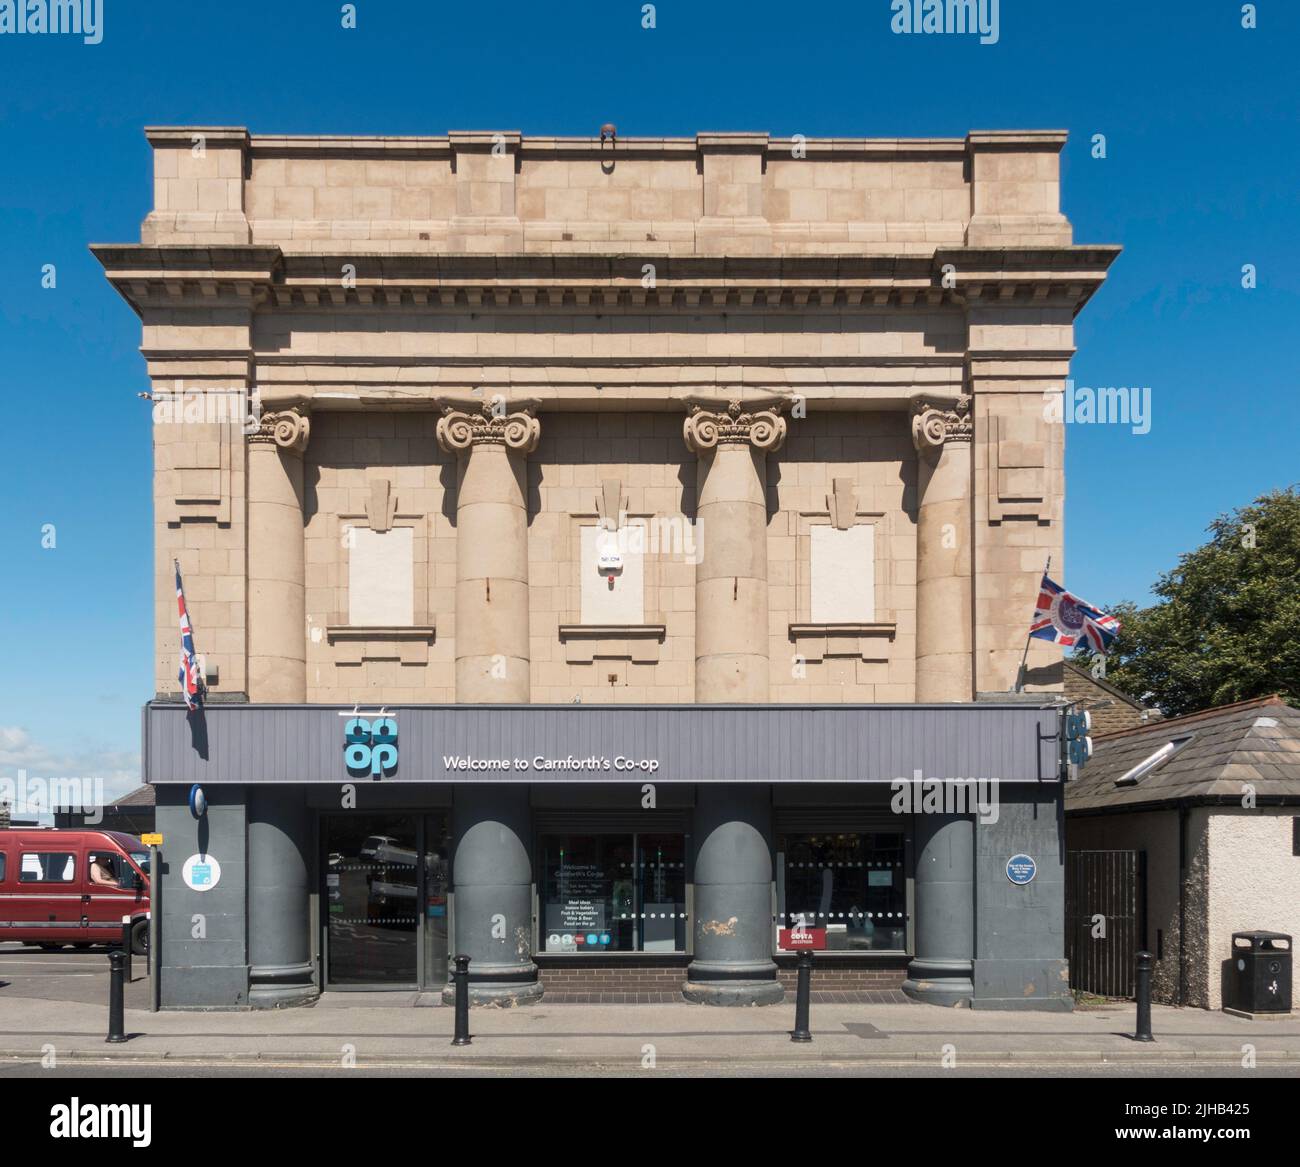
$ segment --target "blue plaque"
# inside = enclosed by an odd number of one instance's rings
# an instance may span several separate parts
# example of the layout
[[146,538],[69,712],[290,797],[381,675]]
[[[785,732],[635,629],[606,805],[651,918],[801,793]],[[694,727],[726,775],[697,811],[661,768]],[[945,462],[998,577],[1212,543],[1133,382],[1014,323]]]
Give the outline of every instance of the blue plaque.
[[1006,873],[1009,880],[1013,883],[1019,885],[1026,885],[1032,881],[1036,874],[1036,861],[1030,856],[1026,854],[1017,854],[1009,858],[1006,865]]

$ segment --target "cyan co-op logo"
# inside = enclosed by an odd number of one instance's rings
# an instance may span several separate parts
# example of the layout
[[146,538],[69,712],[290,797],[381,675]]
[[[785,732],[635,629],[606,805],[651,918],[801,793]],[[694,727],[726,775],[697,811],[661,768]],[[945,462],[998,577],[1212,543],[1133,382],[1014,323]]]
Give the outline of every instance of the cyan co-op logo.
[[358,777],[369,775],[373,778],[394,774],[398,763],[398,727],[395,717],[380,717],[373,722],[356,716],[345,723],[345,760],[349,774]]

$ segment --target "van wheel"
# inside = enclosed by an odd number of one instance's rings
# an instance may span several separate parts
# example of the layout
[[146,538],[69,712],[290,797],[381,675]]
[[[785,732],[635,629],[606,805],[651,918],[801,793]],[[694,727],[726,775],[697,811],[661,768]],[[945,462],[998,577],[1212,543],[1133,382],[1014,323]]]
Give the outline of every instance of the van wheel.
[[133,954],[143,956],[148,954],[148,945],[149,933],[147,920],[138,920],[131,928],[131,948]]
[[44,951],[61,951],[66,945],[59,943],[39,943],[39,948]]

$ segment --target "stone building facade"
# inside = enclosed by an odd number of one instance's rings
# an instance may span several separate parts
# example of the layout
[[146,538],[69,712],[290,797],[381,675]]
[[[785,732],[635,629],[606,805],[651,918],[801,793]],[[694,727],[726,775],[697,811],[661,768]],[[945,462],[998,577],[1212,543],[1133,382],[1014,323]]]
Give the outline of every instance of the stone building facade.
[[[177,702],[174,561],[178,562],[208,680],[207,721],[231,706],[401,709],[431,706],[962,706],[1013,687],[1043,563],[1063,566],[1063,428],[1051,419],[1074,349],[1072,320],[1103,280],[1118,248],[1076,245],[1059,204],[1060,132],[974,132],[957,139],[778,139],[762,133],[702,133],[686,139],[559,139],[476,131],[421,138],[284,137],[225,127],[151,129],[155,199],[137,244],[95,246],[109,279],[140,317],[154,410],[156,709]],[[307,895],[321,895],[311,795],[267,816],[300,853]],[[750,788],[718,821],[743,824],[774,853],[773,790]],[[454,805],[471,787],[427,775],[429,787],[389,806],[448,807],[451,854],[465,835]],[[1025,689],[1050,706],[1063,686],[1059,651],[1033,641]],[[516,790],[536,937],[538,791]],[[251,856],[263,791],[211,776],[240,810]],[[700,825],[714,812],[681,794],[687,866],[698,876]],[[162,822],[182,802],[174,775],[154,773]],[[880,791],[865,785],[850,799],[864,827]],[[683,963],[707,939],[695,934],[670,952]],[[464,914],[467,860],[451,885]],[[898,947],[891,966],[900,981],[913,949]],[[230,967],[256,965],[249,936]],[[313,947],[306,961],[319,989],[323,956]],[[771,863],[756,862],[755,884],[772,885]],[[823,832],[844,816],[808,817]]]

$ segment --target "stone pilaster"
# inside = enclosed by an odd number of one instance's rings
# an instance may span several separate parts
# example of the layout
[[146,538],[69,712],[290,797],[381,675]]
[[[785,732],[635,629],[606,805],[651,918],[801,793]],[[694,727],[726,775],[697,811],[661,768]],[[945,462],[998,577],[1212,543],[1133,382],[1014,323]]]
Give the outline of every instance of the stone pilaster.
[[250,701],[257,703],[303,703],[306,699],[306,644],[303,456],[310,434],[310,419],[305,410],[299,407],[283,411],[263,414],[259,428],[248,439],[248,691]]
[[916,701],[921,702],[971,701],[974,697],[972,647],[971,467],[972,422],[969,397],[963,396],[954,401],[935,403],[939,399],[918,397],[912,403],[912,433],[918,456]]
[[788,424],[779,414],[779,398],[746,404],[734,399],[724,409],[695,405],[683,424],[687,447],[697,455],[697,541],[701,553],[696,568],[696,700],[700,702],[767,702],[769,694],[769,645],[767,549],[766,458],[784,442]]
[[528,568],[527,456],[537,447],[541,424],[533,414],[534,402],[506,406],[499,400],[476,411],[448,403],[436,429],[441,449],[458,454],[456,611],[455,616],[456,696],[460,703],[527,703],[530,695],[530,664]]

